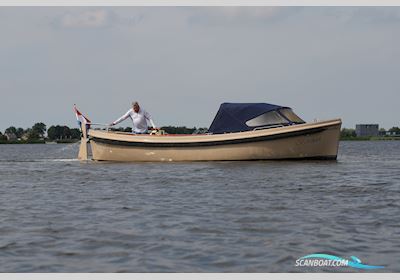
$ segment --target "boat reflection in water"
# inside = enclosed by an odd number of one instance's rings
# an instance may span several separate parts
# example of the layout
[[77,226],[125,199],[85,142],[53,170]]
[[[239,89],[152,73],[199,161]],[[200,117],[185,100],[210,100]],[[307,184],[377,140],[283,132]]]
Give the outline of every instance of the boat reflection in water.
[[[341,123],[339,119],[310,123],[306,123],[293,112],[291,108],[265,103],[223,103],[206,134],[184,135],[162,135],[154,134],[136,135],[131,133],[92,129],[88,130],[88,141],[91,147],[93,160],[104,161],[129,161],[133,162],[144,161],[205,161],[250,160],[297,159],[326,159],[335,160],[337,157]],[[85,160],[85,154],[83,150],[87,139],[83,139],[79,157]]]

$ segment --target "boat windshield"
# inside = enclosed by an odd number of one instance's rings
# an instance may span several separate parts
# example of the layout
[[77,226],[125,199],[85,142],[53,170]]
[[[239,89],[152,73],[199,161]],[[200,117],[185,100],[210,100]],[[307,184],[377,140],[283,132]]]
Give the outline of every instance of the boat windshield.
[[305,123],[304,120],[303,120],[292,111],[291,109],[287,108],[282,108],[284,109],[280,109],[279,112],[290,121],[294,123]]
[[267,126],[273,125],[282,124],[284,125],[290,123],[276,111],[271,111],[266,113],[265,113],[247,121],[246,125],[250,127]]

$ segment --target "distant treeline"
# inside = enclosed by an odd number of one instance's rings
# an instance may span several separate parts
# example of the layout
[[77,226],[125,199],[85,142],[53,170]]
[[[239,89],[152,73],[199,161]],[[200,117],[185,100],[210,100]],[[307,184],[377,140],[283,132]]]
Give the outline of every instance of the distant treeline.
[[396,138],[400,136],[400,128],[398,127],[393,127],[387,130],[383,128],[379,128],[378,136],[371,137],[373,136],[358,137],[355,129],[343,128],[340,135],[341,140],[366,140],[383,139]]
[[[47,141],[51,141],[61,143],[75,142],[81,139],[81,134],[80,129],[76,128],[69,128],[68,126],[62,125],[50,126],[47,130],[47,126],[41,122],[40,123],[36,123],[30,128],[25,129],[12,126],[6,129],[3,134],[0,130],[0,143],[44,143]],[[207,131],[207,128],[188,128],[184,126],[174,127],[176,126],[167,126],[159,128],[170,134],[184,134],[203,133]],[[120,127],[118,128],[110,128],[114,131],[132,132],[132,127]]]
[[43,143],[46,141],[59,141],[64,140],[67,142],[74,142],[74,140],[79,140],[81,134],[79,128],[72,128],[72,129],[67,126],[62,126],[58,125],[54,126],[50,126],[48,129],[44,123],[40,122],[41,123],[36,123],[30,128],[25,129],[12,126],[6,129],[4,133],[0,132],[0,143]]
[[[40,123],[36,123],[30,128],[24,129],[11,126],[2,133],[0,130],[0,143],[45,143],[46,141],[63,142],[75,142],[81,139],[81,134],[80,129],[76,128],[70,128],[65,125],[50,126],[47,130],[47,126],[41,122]],[[207,132],[207,128],[189,128],[185,126],[165,126],[160,128],[162,130],[169,134],[190,134],[203,133]],[[357,137],[355,129],[343,128],[341,131],[341,140],[370,140],[378,137]],[[400,127],[393,127],[387,130],[382,127],[379,131],[379,139],[399,138],[400,132]],[[110,128],[114,131],[118,131],[131,132],[133,128],[129,127]]]

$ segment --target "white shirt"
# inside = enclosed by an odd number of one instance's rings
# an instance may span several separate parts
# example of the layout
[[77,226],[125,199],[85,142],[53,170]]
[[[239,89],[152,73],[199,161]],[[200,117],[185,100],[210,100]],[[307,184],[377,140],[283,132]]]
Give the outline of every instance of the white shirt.
[[142,111],[141,107],[137,113],[132,108],[125,113],[125,114],[115,121],[113,123],[114,125],[119,123],[128,118],[129,117],[132,119],[133,125],[132,131],[135,133],[146,133],[148,129],[147,120],[149,120],[151,124],[154,129],[156,127],[154,123],[151,118],[151,116],[147,111],[143,110]]

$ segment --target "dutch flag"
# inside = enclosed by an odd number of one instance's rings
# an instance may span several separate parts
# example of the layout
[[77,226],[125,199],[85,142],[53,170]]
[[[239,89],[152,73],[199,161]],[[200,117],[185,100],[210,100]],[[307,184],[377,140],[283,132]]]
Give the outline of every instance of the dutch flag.
[[81,129],[81,127],[82,123],[86,124],[86,129],[88,130],[90,127],[91,121],[87,118],[76,108],[76,104],[74,104],[74,109],[77,121],[80,129]]

